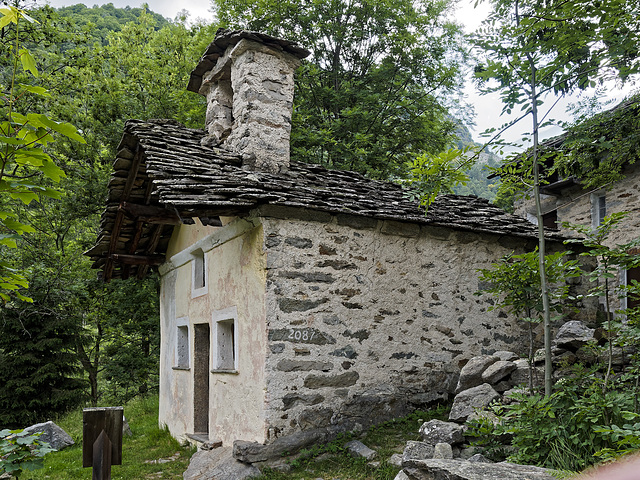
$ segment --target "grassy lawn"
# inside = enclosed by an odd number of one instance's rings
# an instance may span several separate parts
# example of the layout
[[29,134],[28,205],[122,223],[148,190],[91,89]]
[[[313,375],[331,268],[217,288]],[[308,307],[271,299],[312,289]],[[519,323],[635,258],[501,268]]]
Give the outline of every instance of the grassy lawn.
[[[418,430],[424,421],[434,418],[446,419],[448,411],[444,408],[437,408],[429,411],[417,411],[408,416],[372,428],[362,434],[344,436],[327,445],[319,445],[303,451],[297,456],[283,459],[282,463],[291,466],[287,472],[266,469],[260,478],[264,480],[314,480],[318,478],[348,480],[392,480],[400,470],[386,462],[393,453],[402,453],[407,440],[419,440]],[[183,447],[164,430],[157,426],[158,396],[135,400],[124,406],[124,412],[133,433],[131,437],[125,436],[123,440],[123,466],[112,466],[112,478],[121,480],[144,479],[181,479],[195,450]],[[46,456],[43,470],[22,473],[21,480],[49,479],[53,480],[82,479],[92,479],[92,468],[82,468],[82,411],[78,410],[58,419],[56,423],[71,435],[77,445]],[[372,466],[362,459],[353,459],[343,447],[346,442],[356,438],[379,453]],[[170,461],[159,463],[162,458]]]
[[[124,406],[124,413],[130,425],[133,436],[123,436],[123,465],[112,467],[112,478],[121,480],[144,479],[183,479],[182,475],[188,465],[190,457],[194,450],[182,446],[165,431],[158,427],[158,396],[134,400]],[[42,479],[92,479],[92,468],[82,468],[82,411],[78,410],[56,420],[58,425],[71,435],[76,444],[61,451],[46,455],[43,469],[30,472],[25,472],[20,476],[21,480]],[[157,463],[161,459],[172,459],[165,463]]]

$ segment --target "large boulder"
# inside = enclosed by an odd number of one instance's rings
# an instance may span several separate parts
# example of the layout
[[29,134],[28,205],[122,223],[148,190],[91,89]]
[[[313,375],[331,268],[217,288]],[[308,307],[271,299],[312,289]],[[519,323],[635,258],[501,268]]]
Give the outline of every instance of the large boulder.
[[241,480],[260,476],[261,473],[259,469],[251,465],[243,463],[233,458],[232,447],[223,447],[211,450],[200,450],[193,455],[188,468],[183,475],[183,480]]
[[492,402],[501,396],[488,384],[484,384],[471,388],[459,393],[454,399],[453,405],[448,419],[455,422],[464,422],[468,416],[478,409],[481,409],[487,406]]
[[557,346],[574,352],[594,338],[595,329],[590,328],[582,321],[567,321],[558,331],[556,335],[555,342]]
[[472,357],[461,370],[460,375],[456,389],[456,393],[460,392],[479,385],[483,383],[482,376],[483,372],[492,364],[500,360],[501,357],[489,355],[482,355],[480,356]]
[[516,364],[512,361],[505,361],[501,360],[496,362],[491,365],[483,372],[481,376],[483,383],[488,383],[492,385],[496,384],[510,375],[517,368]]
[[463,427],[453,422],[446,422],[439,420],[431,420],[422,424],[419,430],[420,435],[422,436],[423,442],[433,445],[440,443],[456,444],[464,442]]
[[[514,386],[524,385],[528,386],[529,382],[529,364],[527,359],[519,359],[514,362],[516,368],[510,373],[509,380],[510,384]],[[544,371],[542,368],[533,366],[533,387],[544,386]]]
[[61,450],[69,446],[75,445],[70,435],[52,421],[48,421],[48,422],[36,424],[25,428],[24,431],[30,434],[41,433],[39,437],[39,441],[48,443],[53,448],[57,450]]
[[435,448],[434,446],[428,443],[415,441],[408,441],[404,449],[402,457],[402,463],[411,460],[418,460],[429,459],[433,457]]
[[519,465],[505,462],[497,463],[488,463],[438,459],[428,459],[426,460],[413,460],[405,464],[402,472],[406,477],[399,477],[406,480],[557,480],[552,471],[539,467]]
[[506,351],[502,350],[504,351],[497,351],[493,353],[493,356],[497,356],[500,360],[505,361],[514,361],[519,359],[520,357],[515,353],[510,351]]

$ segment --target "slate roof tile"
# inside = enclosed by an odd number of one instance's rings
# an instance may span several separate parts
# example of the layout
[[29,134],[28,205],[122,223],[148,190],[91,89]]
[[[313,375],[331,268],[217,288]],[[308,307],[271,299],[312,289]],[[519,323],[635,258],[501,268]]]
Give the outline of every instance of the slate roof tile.
[[[213,218],[217,216],[241,215],[264,204],[301,208],[335,214],[346,214],[449,228],[459,230],[514,236],[534,239],[537,235],[537,228],[524,219],[508,214],[484,199],[472,196],[440,195],[426,213],[398,184],[371,180],[356,172],[328,170],[318,165],[291,162],[289,171],[277,174],[243,170],[241,158],[224,150],[200,145],[200,140],[206,134],[203,130],[187,128],[173,121],[163,120],[138,121],[131,120],[126,123],[123,137],[114,166],[115,170],[109,184],[110,189],[97,243],[87,254],[93,259],[95,267],[104,269],[105,278],[146,274],[147,267],[136,265],[115,266],[109,259],[112,254],[147,255],[164,255],[173,226],[146,222],[144,218],[132,218],[126,212],[127,202],[165,208],[168,217],[174,216],[177,221],[192,223],[191,217]],[[552,234],[548,238],[560,240],[560,235]]]

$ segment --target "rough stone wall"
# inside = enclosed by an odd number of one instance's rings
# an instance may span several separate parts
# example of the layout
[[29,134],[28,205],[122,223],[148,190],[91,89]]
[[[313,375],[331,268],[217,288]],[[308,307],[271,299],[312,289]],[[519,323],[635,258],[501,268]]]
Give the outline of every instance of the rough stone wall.
[[455,388],[460,367],[472,356],[504,349],[524,352],[527,340],[525,327],[501,310],[487,311],[492,299],[473,295],[479,286],[476,269],[486,267],[508,252],[521,250],[524,242],[497,236],[473,234],[388,221],[382,222],[352,217],[333,217],[317,214],[317,221],[297,221],[263,218],[264,246],[267,253],[267,313],[268,347],[266,363],[267,388],[266,399],[267,441],[302,430],[309,430],[343,422],[355,429],[449,397]]
[[[630,212],[624,222],[610,237],[608,242],[609,246],[626,243],[640,236],[640,164],[628,166],[625,172],[625,177],[620,181],[601,191],[606,195],[606,204],[607,214],[625,211]],[[592,225],[592,197],[590,192],[574,186],[561,191],[558,196],[545,195],[543,199],[543,211],[549,211],[557,207],[558,213],[558,223],[567,222],[585,225]],[[515,213],[526,218],[535,217],[535,206],[533,198],[520,201],[516,206]],[[569,230],[560,227],[561,232],[569,234]]]
[[[611,234],[605,243],[610,247],[627,243],[640,237],[640,165],[630,165],[625,170],[625,177],[608,188],[596,191],[606,196],[606,215],[625,211],[630,213],[625,219]],[[558,214],[558,223],[561,232],[569,236],[576,236],[575,232],[561,226],[562,222],[585,225],[594,225],[594,207],[592,203],[592,192],[586,191],[578,186],[574,186],[563,190],[557,196],[545,195],[543,201],[543,211],[549,211],[557,208]],[[535,207],[533,199],[524,199],[517,204],[515,213],[526,218],[535,220]],[[610,300],[614,310],[624,306],[624,302],[620,303],[613,291]],[[615,284],[624,283],[623,272],[618,272]],[[600,303],[604,305],[604,298],[600,298]],[[582,319],[588,322],[594,319],[589,318]]]
[[207,130],[209,135],[203,141],[208,144],[223,146],[243,156],[244,165],[251,169],[276,173],[289,166],[290,152],[289,146],[294,89],[294,71],[300,64],[300,59],[290,54],[247,39],[243,39],[219,58],[214,68],[204,76],[200,93],[207,97]]

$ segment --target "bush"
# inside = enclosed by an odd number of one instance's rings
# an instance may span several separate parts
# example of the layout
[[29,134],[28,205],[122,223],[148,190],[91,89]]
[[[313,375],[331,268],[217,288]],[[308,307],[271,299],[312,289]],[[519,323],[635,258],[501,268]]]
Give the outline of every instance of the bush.
[[5,429],[0,431],[0,474],[8,473],[18,479],[23,470],[35,470],[43,467],[43,458],[46,454],[56,450],[51,448],[48,443],[38,441],[39,434],[30,434],[22,430],[12,430]]
[[558,470],[579,471],[605,458],[612,458],[626,453],[640,446],[640,423],[630,424],[638,416],[632,412],[634,404],[634,391],[626,385],[624,376],[616,379],[612,389],[603,389],[603,379],[598,378],[596,371],[577,367],[572,377],[567,377],[556,384],[557,391],[550,396],[514,394],[512,398],[517,401],[508,405],[495,405],[493,410],[501,421],[493,427],[481,422],[471,425],[470,433],[478,439],[474,444],[488,448],[490,455],[503,452],[499,439],[507,435],[511,436],[511,444],[514,450],[508,460],[520,463],[537,465]]

